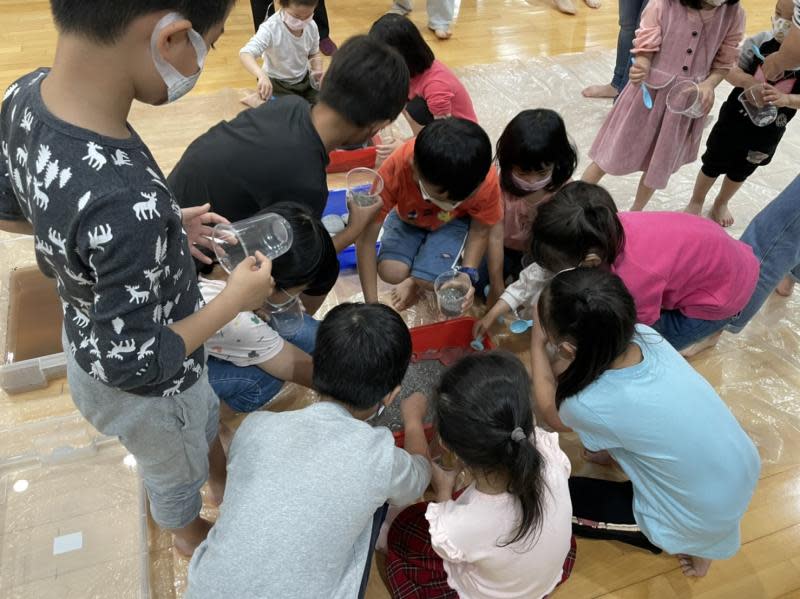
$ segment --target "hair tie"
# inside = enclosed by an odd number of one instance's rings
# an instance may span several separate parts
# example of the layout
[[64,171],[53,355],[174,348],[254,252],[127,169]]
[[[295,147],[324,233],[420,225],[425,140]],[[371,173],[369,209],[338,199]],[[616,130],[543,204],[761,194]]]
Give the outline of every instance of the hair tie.
[[519,443],[524,442],[527,438],[522,428],[517,426],[510,434],[512,441]]

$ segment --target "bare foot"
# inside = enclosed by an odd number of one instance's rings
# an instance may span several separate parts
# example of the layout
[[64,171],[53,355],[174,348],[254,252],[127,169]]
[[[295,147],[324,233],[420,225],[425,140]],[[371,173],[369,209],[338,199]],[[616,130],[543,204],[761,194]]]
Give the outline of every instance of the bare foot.
[[707,573],[713,560],[682,554],[677,554],[682,572],[685,576],[694,577],[704,577]]
[[684,208],[684,212],[689,214],[700,215],[702,210],[702,205],[692,201]]
[[617,97],[619,93],[617,89],[610,84],[603,85],[592,85],[587,87],[582,90],[582,95],[587,98],[608,98],[612,99]]
[[400,313],[416,304],[419,298],[417,285],[413,279],[409,277],[391,290],[391,299],[392,307]]
[[787,275],[776,287],[775,291],[779,296],[787,297],[791,296],[795,282],[794,278],[790,275]]
[[585,4],[590,8],[595,9],[601,8],[602,4],[601,0],[584,0]]
[[714,347],[717,343],[722,335],[722,331],[713,334],[690,345],[679,352],[684,358],[690,358],[707,349]]
[[453,34],[446,28],[435,28],[429,25],[428,27],[435,35],[438,39],[442,40],[446,40],[450,38]]
[[734,224],[734,218],[726,205],[718,206],[715,204],[709,214],[709,218],[715,221],[723,227],[729,227]]
[[196,549],[206,538],[213,525],[212,523],[198,516],[192,523],[182,529],[173,532],[173,546],[177,553],[183,557],[190,559]]
[[582,455],[583,459],[589,462],[605,466],[610,466],[617,465],[617,463],[607,450],[603,450],[594,452],[584,448],[582,451]]
[[573,15],[577,13],[577,9],[573,1],[574,0],[555,0],[555,4],[557,9],[561,12],[567,14]]

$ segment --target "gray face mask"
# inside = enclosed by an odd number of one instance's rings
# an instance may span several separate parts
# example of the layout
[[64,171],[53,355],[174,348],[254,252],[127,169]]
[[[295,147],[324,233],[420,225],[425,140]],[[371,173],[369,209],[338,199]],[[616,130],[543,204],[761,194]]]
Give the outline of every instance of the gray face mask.
[[184,19],[180,14],[173,12],[164,16],[156,25],[151,37],[151,54],[156,68],[167,86],[168,92],[167,103],[172,103],[187,94],[195,86],[204,66],[208,51],[205,41],[197,31],[190,29],[187,34],[197,56],[198,71],[193,75],[187,77],[181,73],[161,55],[157,48],[158,38],[161,32],[171,24]]

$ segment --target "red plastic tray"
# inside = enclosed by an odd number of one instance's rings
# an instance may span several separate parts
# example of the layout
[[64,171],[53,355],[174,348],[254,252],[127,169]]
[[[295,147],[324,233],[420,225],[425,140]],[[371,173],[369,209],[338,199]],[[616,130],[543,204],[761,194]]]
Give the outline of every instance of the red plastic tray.
[[[415,327],[410,330],[412,341],[412,352],[420,353],[430,350],[436,350],[446,347],[468,347],[473,340],[472,331],[476,319],[468,316],[448,321]],[[396,444],[399,448],[404,446],[405,438],[404,430],[393,432]],[[434,432],[432,424],[425,424],[425,431],[428,442],[432,440]],[[494,348],[490,337],[486,334],[482,340],[486,351]]]
[[354,168],[361,167],[374,168],[376,157],[376,145],[381,144],[381,138],[377,135],[373,137],[373,145],[365,148],[360,148],[356,150],[335,150],[329,153],[329,164],[325,171],[328,173],[337,173],[346,172]]

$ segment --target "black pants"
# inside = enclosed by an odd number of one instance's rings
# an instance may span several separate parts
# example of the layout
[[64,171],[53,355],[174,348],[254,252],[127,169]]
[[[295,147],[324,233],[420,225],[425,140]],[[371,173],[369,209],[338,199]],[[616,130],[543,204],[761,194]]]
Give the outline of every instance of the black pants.
[[[272,15],[275,11],[273,2],[270,0],[250,0],[255,30],[258,30],[259,27],[267,17]],[[324,39],[329,37],[329,24],[327,12],[325,5],[325,0],[319,0],[314,13],[314,18],[319,30],[320,39]]]
[[615,540],[645,549],[655,554],[662,553],[661,549],[651,543],[636,524],[632,508],[633,496],[633,487],[631,481],[619,482],[583,477],[570,477],[569,486],[573,509],[573,533],[577,536],[596,539]]

